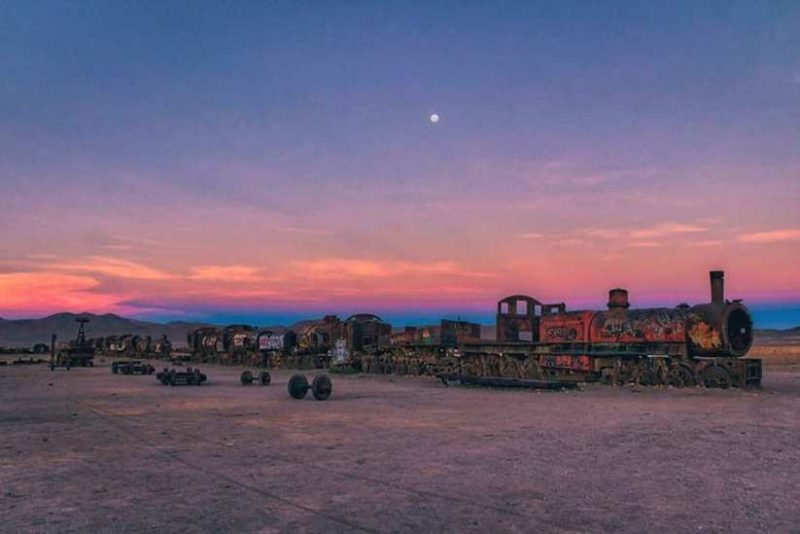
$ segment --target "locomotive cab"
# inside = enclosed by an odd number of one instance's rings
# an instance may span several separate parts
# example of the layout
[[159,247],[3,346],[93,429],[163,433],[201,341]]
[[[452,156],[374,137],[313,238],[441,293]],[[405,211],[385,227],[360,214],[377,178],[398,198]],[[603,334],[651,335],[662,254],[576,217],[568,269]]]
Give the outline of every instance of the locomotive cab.
[[496,330],[496,339],[500,342],[539,342],[539,322],[543,305],[540,301],[525,295],[512,295],[499,301],[497,307]]

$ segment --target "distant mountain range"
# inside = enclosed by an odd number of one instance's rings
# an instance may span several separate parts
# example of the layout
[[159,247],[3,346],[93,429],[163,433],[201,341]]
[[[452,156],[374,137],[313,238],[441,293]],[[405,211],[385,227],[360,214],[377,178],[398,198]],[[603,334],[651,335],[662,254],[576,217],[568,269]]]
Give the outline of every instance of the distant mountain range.
[[91,321],[85,327],[87,338],[102,337],[113,335],[137,334],[144,336],[160,337],[166,334],[171,341],[179,346],[186,346],[186,336],[191,330],[208,325],[197,322],[171,322],[163,324],[126,318],[111,314],[98,315],[87,313],[76,314],[72,313],[60,313],[39,319],[8,320],[0,319],[0,346],[9,347],[29,347],[37,343],[49,344],[51,335],[55,333],[60,341],[75,339],[78,327],[75,318],[86,317]]
[[800,326],[783,330],[773,329],[756,329],[755,334],[757,343],[765,345],[800,344]]
[[[99,315],[88,313],[59,313],[39,319],[6,320],[0,318],[0,347],[31,347],[37,343],[49,344],[51,335],[55,333],[60,341],[74,339],[78,326],[74,319],[86,316],[90,321],[86,326],[86,334],[88,338],[115,335],[134,334],[144,336],[160,337],[166,334],[176,347],[186,346],[187,334],[194,329],[206,326],[221,326],[200,322],[171,321],[165,324],[131,319],[112,314]],[[800,326],[785,330],[776,330],[772,329],[756,330],[757,342],[767,344],[800,343]],[[482,325],[481,338],[488,340],[495,339],[495,325]],[[280,332],[288,328],[282,326],[271,326],[266,328]],[[288,327],[295,329],[309,321],[301,321]]]

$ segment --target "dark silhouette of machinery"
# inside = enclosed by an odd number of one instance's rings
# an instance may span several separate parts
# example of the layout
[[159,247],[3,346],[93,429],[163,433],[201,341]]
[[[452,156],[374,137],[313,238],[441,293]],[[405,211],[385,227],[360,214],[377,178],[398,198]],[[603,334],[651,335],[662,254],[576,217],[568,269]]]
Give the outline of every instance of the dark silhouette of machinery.
[[67,346],[58,348],[56,345],[56,336],[54,333],[51,338],[51,358],[50,367],[52,371],[57,367],[64,367],[68,370],[72,367],[82,367],[93,366],[93,360],[95,353],[94,343],[86,339],[85,331],[85,324],[91,321],[87,318],[76,318],[75,320],[79,325],[77,335],[75,340],[69,342]]

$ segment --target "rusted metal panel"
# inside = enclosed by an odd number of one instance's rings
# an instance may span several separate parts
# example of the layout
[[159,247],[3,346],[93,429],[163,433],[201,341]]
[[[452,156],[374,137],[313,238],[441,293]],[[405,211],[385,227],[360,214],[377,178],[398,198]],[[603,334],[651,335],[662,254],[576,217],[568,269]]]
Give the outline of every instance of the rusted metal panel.
[[684,310],[677,308],[672,309],[664,308],[637,310],[631,310],[616,308],[609,311],[596,313],[592,319],[589,340],[595,343],[685,343],[686,335],[686,314]]
[[414,344],[415,339],[417,334],[417,327],[406,326],[402,332],[393,333],[391,336],[391,344],[394,346],[405,346]]
[[442,320],[440,328],[441,336],[441,344],[445,346],[454,346],[467,343],[476,343],[481,341],[481,324],[462,321]]
[[596,312],[590,311],[575,311],[561,314],[545,316],[541,318],[539,339],[544,343],[578,343],[590,341],[590,326]]
[[592,359],[589,355],[573,355],[553,354],[543,355],[539,355],[539,363],[541,367],[557,369],[564,369],[578,371],[589,372],[593,370]]

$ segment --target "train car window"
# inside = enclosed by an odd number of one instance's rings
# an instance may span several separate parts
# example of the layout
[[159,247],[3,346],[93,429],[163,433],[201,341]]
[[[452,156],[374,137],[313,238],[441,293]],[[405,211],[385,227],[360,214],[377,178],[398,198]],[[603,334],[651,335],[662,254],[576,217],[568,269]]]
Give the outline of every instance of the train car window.
[[527,315],[528,311],[528,302],[524,300],[518,300],[516,303],[516,313],[519,315]]
[[506,302],[502,302],[500,306],[500,313],[504,314],[508,314],[509,312],[509,304]]

